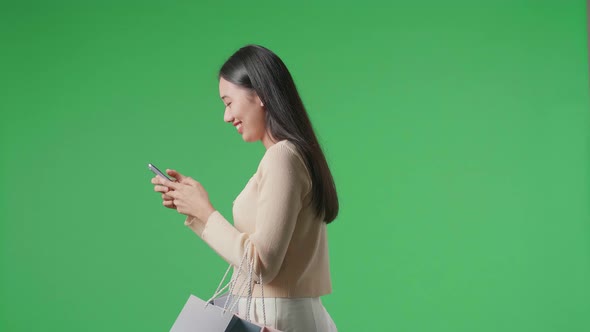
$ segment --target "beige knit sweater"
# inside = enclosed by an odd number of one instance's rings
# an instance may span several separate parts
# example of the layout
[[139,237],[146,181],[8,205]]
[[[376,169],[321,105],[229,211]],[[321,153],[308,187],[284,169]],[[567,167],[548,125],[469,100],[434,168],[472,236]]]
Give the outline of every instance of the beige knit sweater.
[[[261,293],[258,275],[262,274],[265,297],[315,297],[331,293],[326,223],[315,216],[315,212],[311,204],[311,179],[302,159],[291,142],[283,140],[269,147],[265,153],[255,174],[234,201],[233,209],[234,227],[217,210],[204,222],[190,216],[186,218],[185,223],[226,261],[234,266],[234,274],[236,274],[246,248],[246,239],[250,240],[250,257],[254,257],[254,270],[253,297],[260,297]],[[247,275],[248,265],[244,264],[237,285],[241,285]]]

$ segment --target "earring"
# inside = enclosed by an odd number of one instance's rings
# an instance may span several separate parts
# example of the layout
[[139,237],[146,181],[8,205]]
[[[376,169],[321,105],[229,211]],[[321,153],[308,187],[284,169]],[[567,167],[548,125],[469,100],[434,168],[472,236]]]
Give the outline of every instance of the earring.
[[262,108],[264,105],[262,101],[261,104]]

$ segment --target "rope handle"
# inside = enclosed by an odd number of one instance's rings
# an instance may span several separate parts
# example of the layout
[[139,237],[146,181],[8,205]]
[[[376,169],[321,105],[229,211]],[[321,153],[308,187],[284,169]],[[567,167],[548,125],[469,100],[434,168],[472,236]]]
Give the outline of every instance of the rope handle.
[[[253,279],[254,261],[249,255],[250,250],[248,250],[252,245],[250,240],[246,239],[244,254],[238,268],[237,272],[224,287],[221,287],[233,265],[230,264],[212,297],[205,303],[205,308],[216,298],[223,293],[223,291],[229,287],[228,291],[229,295],[226,298],[223,308],[223,314],[228,310],[233,311],[239,300],[239,296],[235,296],[235,299],[230,300],[231,295],[235,293],[236,286],[240,291],[235,294],[242,294],[245,286],[248,285],[248,289],[246,301],[247,310],[245,319],[251,322],[250,317],[250,309],[253,297],[253,288],[252,290]],[[242,271],[243,263],[247,258],[248,264],[248,279],[238,287],[237,286],[237,282]],[[264,291],[262,272],[259,272],[259,278],[260,282],[263,312],[263,318],[264,326],[267,326],[266,317]]]

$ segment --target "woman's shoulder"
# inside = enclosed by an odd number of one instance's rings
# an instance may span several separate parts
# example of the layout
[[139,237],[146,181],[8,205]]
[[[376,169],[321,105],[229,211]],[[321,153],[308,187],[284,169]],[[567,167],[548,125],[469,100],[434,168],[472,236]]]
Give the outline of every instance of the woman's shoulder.
[[279,141],[274,144],[267,149],[267,152],[277,150],[287,151],[293,154],[299,155],[298,154],[297,149],[295,144],[291,141],[286,139]]
[[265,169],[272,169],[281,173],[298,174],[308,182],[311,182],[306,165],[295,144],[288,140],[281,140],[268,148],[261,161],[259,167],[258,172],[264,173]]
[[255,177],[259,183],[265,179],[282,179],[285,184],[290,183],[290,185],[301,184],[303,192],[307,193],[311,188],[311,178],[303,160],[297,149],[297,146],[292,142],[285,139],[274,144],[267,149],[256,172]]
[[303,160],[300,155],[295,144],[290,141],[285,139],[277,142],[268,148],[265,153],[263,157],[262,162],[271,163],[277,162],[282,163],[287,162],[291,163],[300,161],[304,166]]

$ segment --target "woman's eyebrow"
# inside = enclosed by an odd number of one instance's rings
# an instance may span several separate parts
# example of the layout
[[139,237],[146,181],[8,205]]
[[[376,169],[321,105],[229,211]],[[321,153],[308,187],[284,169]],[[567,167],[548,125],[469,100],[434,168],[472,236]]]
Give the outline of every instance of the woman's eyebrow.
[[225,95],[221,97],[222,100],[228,97],[228,96]]

